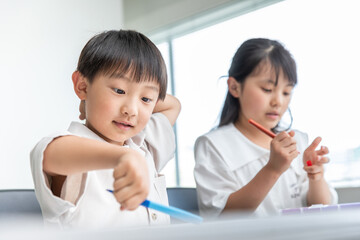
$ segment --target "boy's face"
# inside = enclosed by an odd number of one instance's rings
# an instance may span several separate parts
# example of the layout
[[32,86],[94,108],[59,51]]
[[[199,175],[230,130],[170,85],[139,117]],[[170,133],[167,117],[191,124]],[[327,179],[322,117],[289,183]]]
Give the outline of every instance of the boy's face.
[[87,83],[86,94],[86,125],[92,130],[108,142],[116,144],[123,145],[126,140],[134,136],[144,129],[152,113],[158,99],[159,93],[159,84],[154,81],[143,81],[138,83],[134,80],[132,80],[129,74],[122,76],[107,76],[99,73],[93,80],[91,84]]

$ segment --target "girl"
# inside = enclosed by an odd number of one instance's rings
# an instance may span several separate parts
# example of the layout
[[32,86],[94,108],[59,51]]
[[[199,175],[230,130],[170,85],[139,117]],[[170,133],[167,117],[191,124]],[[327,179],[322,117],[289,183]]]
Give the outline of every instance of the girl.
[[[329,187],[324,178],[324,169],[323,164],[330,161],[325,155],[329,152],[327,146],[315,151],[321,140],[319,136],[308,146],[307,134],[297,131],[279,131],[279,123],[283,114],[287,111],[293,89],[297,82],[296,64],[291,55],[279,42],[267,39],[250,39],[242,44],[235,54],[229,71],[228,86],[228,91],[218,128],[198,138],[195,145],[195,157],[196,163],[194,172],[198,193],[201,214],[210,217],[218,216],[225,210],[235,209],[253,212],[257,215],[266,215],[275,213],[284,208],[295,208],[317,204],[332,204],[337,202],[337,196],[335,191]],[[273,140],[248,122],[250,118],[277,134]],[[312,163],[312,167],[305,164],[309,159]]]

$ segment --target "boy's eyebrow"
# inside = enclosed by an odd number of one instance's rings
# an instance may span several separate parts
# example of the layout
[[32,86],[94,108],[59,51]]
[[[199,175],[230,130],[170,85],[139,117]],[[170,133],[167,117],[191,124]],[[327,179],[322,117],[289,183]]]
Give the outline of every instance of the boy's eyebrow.
[[159,87],[150,85],[146,85],[145,87],[147,88],[158,92],[159,91]]
[[[117,73],[113,74],[109,77],[115,80],[119,78],[123,79],[127,81],[132,82],[133,80],[127,77],[122,74],[115,74]],[[151,85],[147,85],[144,87],[155,91],[157,92],[161,91],[159,89],[159,87]]]

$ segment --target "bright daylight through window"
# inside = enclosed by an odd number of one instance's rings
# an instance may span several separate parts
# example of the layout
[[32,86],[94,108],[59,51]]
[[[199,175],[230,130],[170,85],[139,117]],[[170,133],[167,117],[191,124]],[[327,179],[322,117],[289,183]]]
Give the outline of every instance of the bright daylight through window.
[[[173,71],[175,93],[182,103],[182,111],[177,123],[179,185],[184,186],[195,186],[193,175],[194,160],[193,149],[196,138],[217,125],[218,115],[222,107],[226,90],[226,76],[233,55],[242,42],[252,37],[262,37],[280,40],[290,51],[296,60],[298,69],[298,84],[295,89],[290,107],[294,118],[293,127],[307,133],[310,141],[320,135],[323,139],[322,144],[329,147],[331,161],[326,167],[326,177],[336,186],[360,185],[360,113],[358,106],[360,99],[360,85],[359,74],[360,36],[357,32],[360,16],[358,12],[358,0],[288,0],[281,2],[172,40]],[[171,163],[165,170],[168,186],[176,186],[175,163]],[[166,42],[159,44],[169,67],[169,49]]]

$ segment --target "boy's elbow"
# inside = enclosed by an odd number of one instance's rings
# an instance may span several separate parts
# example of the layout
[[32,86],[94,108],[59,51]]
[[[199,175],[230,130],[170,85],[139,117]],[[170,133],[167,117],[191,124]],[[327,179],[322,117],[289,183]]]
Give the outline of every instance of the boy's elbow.
[[180,102],[176,97],[172,96],[173,97],[172,101],[173,101],[171,114],[171,116],[172,114],[171,119],[169,119],[172,125],[174,125],[180,113],[181,109],[181,104]]
[[181,109],[181,102],[175,97],[174,96],[175,105],[174,103],[175,107],[174,107],[176,110],[177,114],[176,119],[180,113]]
[[54,168],[52,163],[50,159],[51,159],[49,152],[49,147],[47,147],[44,152],[43,155],[43,161],[42,163],[43,167],[43,171],[50,175],[55,175],[53,170]]

